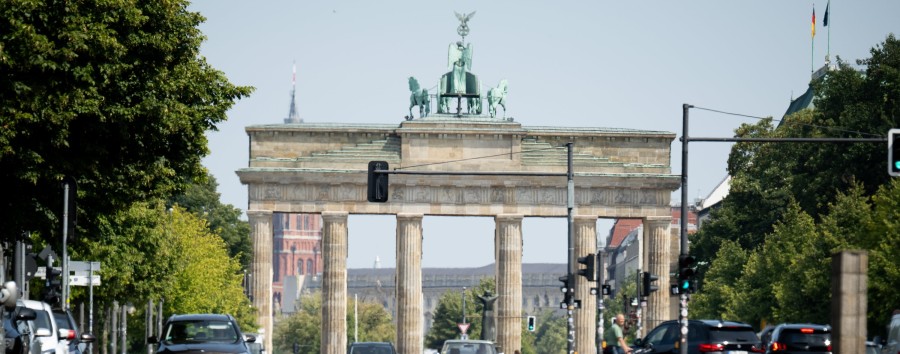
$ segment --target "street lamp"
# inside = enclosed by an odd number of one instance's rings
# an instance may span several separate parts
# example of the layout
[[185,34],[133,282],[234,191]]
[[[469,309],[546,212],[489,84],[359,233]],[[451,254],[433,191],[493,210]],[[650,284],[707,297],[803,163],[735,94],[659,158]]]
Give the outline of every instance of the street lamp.
[[292,275],[296,275],[296,268],[295,259],[296,245],[292,243],[290,247],[292,255],[292,259],[291,266],[295,271]]

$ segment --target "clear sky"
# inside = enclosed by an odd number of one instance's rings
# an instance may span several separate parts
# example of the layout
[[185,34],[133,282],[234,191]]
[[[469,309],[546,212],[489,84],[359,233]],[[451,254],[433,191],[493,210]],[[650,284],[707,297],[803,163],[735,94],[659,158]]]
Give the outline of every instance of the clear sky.
[[[247,210],[247,186],[241,185],[234,171],[248,165],[247,125],[281,123],[289,111],[292,63],[297,65],[296,100],[301,118],[306,122],[399,124],[407,113],[409,94],[407,78],[414,75],[425,88],[432,88],[447,69],[447,46],[459,39],[455,13],[477,12],[469,22],[470,32],[466,40],[474,45],[473,71],[488,89],[506,78],[509,83],[507,114],[525,126],[606,127],[670,131],[682,137],[682,103],[753,116],[781,117],[791,100],[806,91],[812,68],[822,67],[829,45],[831,55],[851,62],[864,57],[890,33],[900,34],[900,0],[831,1],[828,27],[822,27],[827,0],[685,1],[291,1],[201,0],[189,7],[208,18],[200,28],[207,37],[201,52],[212,66],[224,72],[234,84],[255,86],[254,94],[238,102],[216,132],[208,133],[211,154],[203,161],[218,181],[223,202]],[[478,267],[493,262],[493,218],[425,217],[423,266],[430,267]],[[395,221],[391,216],[350,216],[349,267],[371,267],[377,255],[383,267],[394,267]],[[523,224],[524,262],[566,262],[566,219],[526,219]],[[724,178],[730,143],[692,143],[689,149],[689,198],[705,197]],[[741,123],[755,123],[754,119],[692,109],[689,135],[697,137],[729,137]],[[681,143],[676,139],[672,145],[672,174],[681,173]],[[811,40],[812,8],[816,11],[816,36]],[[602,220],[597,226],[605,235],[612,223]],[[680,201],[680,192],[674,192],[673,202]]]

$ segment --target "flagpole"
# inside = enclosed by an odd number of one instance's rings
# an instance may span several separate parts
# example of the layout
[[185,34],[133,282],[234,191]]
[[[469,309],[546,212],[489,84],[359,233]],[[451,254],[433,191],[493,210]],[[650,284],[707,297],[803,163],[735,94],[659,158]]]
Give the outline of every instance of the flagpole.
[[[826,64],[827,66],[830,62],[830,32],[831,26],[828,26],[827,37],[827,47],[826,60]],[[830,0],[827,2],[825,19],[825,25],[827,25],[827,21],[829,16],[830,16],[829,11],[830,13]]]
[[813,7],[811,23],[811,73],[815,72],[814,71],[814,47],[815,25],[815,14],[814,5],[813,3]]

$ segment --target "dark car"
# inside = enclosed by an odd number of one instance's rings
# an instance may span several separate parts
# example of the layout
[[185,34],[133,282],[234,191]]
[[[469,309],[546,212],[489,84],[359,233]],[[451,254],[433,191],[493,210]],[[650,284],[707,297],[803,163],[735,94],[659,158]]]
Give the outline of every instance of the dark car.
[[[689,320],[687,344],[689,354],[705,353],[763,353],[763,348],[757,335],[749,324],[738,322],[715,320]],[[675,320],[664,322],[649,332],[646,337],[635,340],[633,345],[636,354],[665,353],[678,353],[681,328],[681,324]]]
[[[86,351],[86,343],[91,343],[95,341],[95,336],[89,333],[82,333],[79,329],[74,319],[69,311],[57,309],[53,311],[53,315],[57,324],[60,334],[60,340],[65,340],[68,344],[68,354],[80,354]],[[66,334],[65,336],[61,335],[64,333]]]
[[236,320],[230,315],[224,314],[185,314],[185,315],[172,315],[166,322],[162,337],[158,338],[154,336],[148,337],[148,342],[158,344],[157,353],[234,353],[249,354],[250,350],[247,344],[249,342],[255,342],[255,337],[251,335],[243,335]]
[[392,343],[388,342],[357,342],[351,344],[348,350],[348,354],[396,354],[395,348]]
[[779,324],[772,332],[771,339],[766,347],[766,353],[784,354],[799,353],[807,353],[830,354],[832,350],[831,334],[832,332],[831,327],[827,325],[809,324]]
[[36,317],[35,311],[18,305],[14,310],[10,311],[0,308],[5,334],[5,338],[6,354],[28,354],[30,351],[30,344],[33,339],[33,335],[30,331],[28,321],[33,321]]

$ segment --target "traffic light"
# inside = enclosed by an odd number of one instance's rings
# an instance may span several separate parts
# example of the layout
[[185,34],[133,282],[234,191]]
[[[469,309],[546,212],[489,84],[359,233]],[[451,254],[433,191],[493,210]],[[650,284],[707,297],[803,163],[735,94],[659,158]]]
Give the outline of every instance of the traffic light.
[[611,295],[611,285],[607,284],[603,284],[605,285],[602,285],[602,295]]
[[649,296],[653,292],[657,291],[658,287],[652,283],[658,280],[658,276],[655,275],[648,272],[643,272],[642,281],[643,286],[642,287],[641,296]]
[[889,175],[895,177],[900,176],[900,129],[890,129],[888,133],[888,169]]
[[369,202],[385,203],[388,199],[388,195],[389,175],[385,173],[375,173],[374,170],[386,170],[390,167],[386,161],[370,161],[368,164],[368,179],[367,198]]
[[595,276],[596,272],[595,268],[596,260],[595,254],[591,253],[586,256],[577,258],[578,263],[585,265],[585,268],[577,270],[577,274],[585,277],[589,281],[595,281]]
[[695,273],[694,264],[696,261],[694,257],[689,255],[679,255],[679,261],[678,284],[680,293],[687,293],[691,288],[691,279]]
[[527,319],[527,329],[532,332],[535,331],[535,324],[536,320],[535,316],[528,316]]
[[59,305],[62,289],[62,280],[61,282],[62,271],[48,266],[46,270],[46,280],[45,285],[42,291],[41,297],[43,301],[51,305]]
[[558,277],[559,281],[563,283],[563,286],[560,287],[561,292],[564,294],[563,302],[560,303],[560,308],[564,309],[568,308],[568,304],[572,299],[574,295],[574,290],[572,284],[570,284],[568,275]]

